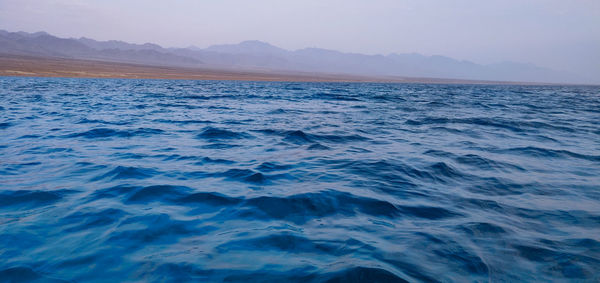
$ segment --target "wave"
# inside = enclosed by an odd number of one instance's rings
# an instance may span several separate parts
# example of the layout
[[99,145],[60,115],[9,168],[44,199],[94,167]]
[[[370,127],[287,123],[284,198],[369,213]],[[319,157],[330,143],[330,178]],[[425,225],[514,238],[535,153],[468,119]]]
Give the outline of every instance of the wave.
[[72,190],[62,190],[47,191],[31,190],[4,190],[0,192],[0,208],[5,209],[15,208],[24,209],[29,209],[53,204],[61,200],[68,195],[76,192]]
[[12,126],[13,126],[13,124],[8,122],[4,122],[0,123],[0,129],[6,129]]
[[216,140],[225,139],[225,140],[230,139],[244,139],[253,138],[250,134],[240,132],[236,132],[228,130],[212,127],[207,127],[202,130],[202,132],[196,136],[200,139]]
[[596,235],[600,222],[600,180],[599,125],[597,117],[600,101],[597,88],[569,86],[450,85],[363,83],[315,83],[90,79],[0,78],[0,245],[0,281],[69,282],[137,280],[167,282],[272,281],[315,282],[594,281],[600,266],[600,243]]
[[202,124],[209,124],[214,123],[213,121],[205,120],[183,120],[163,119],[154,119],[153,122],[169,124],[181,124],[185,125]]
[[328,149],[319,147],[318,142],[323,142],[335,144],[339,144],[363,141],[368,141],[369,139],[360,135],[356,134],[350,135],[338,135],[330,134],[332,135],[316,134],[307,133],[300,130],[292,130],[286,131],[271,129],[267,129],[263,130],[254,130],[264,134],[282,137],[282,140],[289,143],[301,145],[306,144],[312,144],[316,146],[312,149]]
[[405,122],[407,125],[418,126],[448,124],[461,124],[482,126],[505,129],[514,132],[521,133],[528,131],[538,131],[539,129],[543,129],[568,132],[569,133],[577,131],[571,127],[565,127],[537,121],[514,121],[495,118],[446,118],[428,117],[423,119],[415,120],[410,119]]
[[120,125],[118,126],[128,125],[134,123],[131,121],[108,121],[96,119],[90,119],[84,118],[75,123],[78,124],[92,124],[111,125]]
[[451,159],[456,162],[463,165],[467,165],[478,170],[485,170],[507,172],[515,171],[519,171],[523,172],[527,170],[515,164],[506,162],[498,161],[475,154],[458,155],[448,152],[437,150],[428,150],[422,154],[428,155],[447,158]]
[[144,136],[159,135],[164,133],[164,131],[159,129],[147,128],[141,128],[130,130],[120,130],[109,128],[97,128],[82,132],[70,134],[65,136],[65,138],[77,138],[79,137],[91,139],[104,138],[128,138],[138,136]]
[[91,181],[108,180],[131,179],[141,179],[150,178],[159,174],[159,172],[155,170],[147,168],[132,167],[122,166],[117,166],[117,167],[106,173],[95,177],[91,179]]
[[45,275],[41,273],[37,272],[32,269],[28,267],[22,266],[17,266],[0,270],[0,277],[3,281],[6,280],[6,282],[38,282],[61,283],[65,283],[69,281],[53,278]]
[[502,153],[525,155],[533,157],[546,158],[570,158],[568,157],[596,162],[600,161],[600,155],[589,155],[581,154],[573,152],[566,150],[556,150],[547,148],[543,148],[532,146],[522,147],[511,148],[498,151]]
[[[423,206],[409,206],[395,205],[385,201],[369,198],[356,196],[346,193],[335,191],[325,191],[325,192],[296,195],[285,197],[260,197],[247,200],[245,205],[255,208],[244,212],[245,216],[252,215],[255,217],[263,217],[268,216],[269,218],[282,219],[296,223],[302,223],[316,219],[334,215],[342,215],[349,216],[353,215],[358,211],[367,215],[393,218],[403,216],[401,215],[429,219],[439,219],[461,215],[459,213],[450,211],[443,208]],[[264,216],[260,215],[264,212]]]

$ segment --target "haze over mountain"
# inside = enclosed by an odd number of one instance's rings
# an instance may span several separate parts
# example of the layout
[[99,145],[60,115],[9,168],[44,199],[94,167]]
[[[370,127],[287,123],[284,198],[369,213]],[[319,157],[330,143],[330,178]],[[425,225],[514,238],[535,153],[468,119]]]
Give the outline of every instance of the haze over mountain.
[[149,65],[247,70],[292,71],[319,73],[359,75],[382,77],[388,76],[480,80],[564,83],[599,83],[598,78],[590,78],[522,63],[506,62],[485,65],[463,60],[457,60],[443,56],[426,56],[415,53],[406,54],[368,55],[316,48],[306,48],[292,51],[280,48],[262,41],[245,41],[238,44],[214,45],[204,49],[192,46],[187,48],[164,48],[154,43],[134,44],[116,40],[100,41],[88,38],[60,38],[44,32],[31,33],[0,31],[0,54],[11,55],[81,59],[115,62],[133,63]]

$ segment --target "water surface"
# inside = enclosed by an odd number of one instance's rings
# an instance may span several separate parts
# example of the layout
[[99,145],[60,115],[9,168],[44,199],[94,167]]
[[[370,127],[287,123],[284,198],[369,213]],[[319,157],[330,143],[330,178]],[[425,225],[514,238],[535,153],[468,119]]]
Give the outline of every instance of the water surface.
[[353,281],[546,281],[553,280],[600,281],[600,89],[592,87],[310,83],[0,78],[0,280],[81,281]]

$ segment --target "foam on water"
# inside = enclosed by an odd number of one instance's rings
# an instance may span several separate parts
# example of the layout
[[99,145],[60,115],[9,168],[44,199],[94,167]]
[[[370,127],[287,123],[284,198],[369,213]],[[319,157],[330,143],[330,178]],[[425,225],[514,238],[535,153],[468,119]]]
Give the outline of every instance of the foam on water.
[[309,83],[0,78],[0,281],[245,281],[375,282],[430,281],[600,281],[600,89],[596,87]]

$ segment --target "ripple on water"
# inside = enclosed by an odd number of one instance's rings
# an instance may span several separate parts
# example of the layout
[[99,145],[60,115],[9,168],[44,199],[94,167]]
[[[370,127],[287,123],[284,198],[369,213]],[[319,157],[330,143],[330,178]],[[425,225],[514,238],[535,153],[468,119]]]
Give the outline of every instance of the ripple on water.
[[598,87],[320,83],[21,78],[0,78],[0,257],[0,281],[19,282],[155,281],[160,282],[282,281],[305,282],[498,282],[597,281],[600,268],[600,192],[600,153],[598,113],[600,99]]
[[95,177],[90,180],[93,181],[108,180],[131,179],[143,179],[150,178],[154,176],[159,174],[159,172],[153,169],[147,168],[134,167],[122,166],[117,166],[117,167],[104,174]]
[[164,133],[164,131],[159,129],[144,128],[140,128],[132,130],[120,130],[109,128],[96,128],[91,130],[67,135],[66,138],[75,138],[80,137],[89,139],[110,138],[112,137],[117,138],[126,138],[138,136],[145,136],[156,135]]
[[71,190],[40,191],[38,190],[4,190],[0,192],[0,207],[6,210],[9,209],[29,209],[54,204],[70,194],[75,192]]
[[202,130],[202,132],[196,136],[200,139],[216,140],[239,139],[244,139],[251,138],[253,137],[249,134],[241,132],[236,132],[228,130],[211,127],[207,127]]

